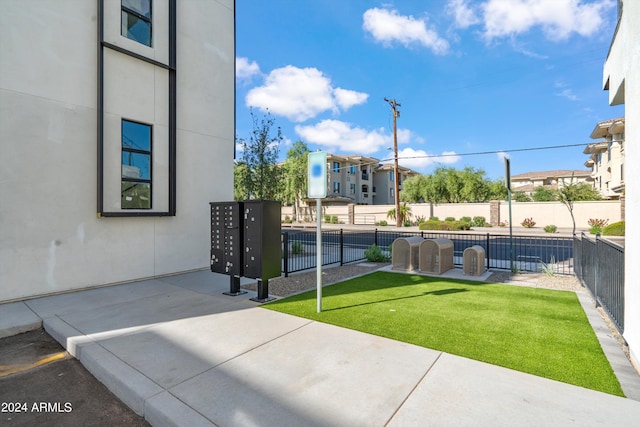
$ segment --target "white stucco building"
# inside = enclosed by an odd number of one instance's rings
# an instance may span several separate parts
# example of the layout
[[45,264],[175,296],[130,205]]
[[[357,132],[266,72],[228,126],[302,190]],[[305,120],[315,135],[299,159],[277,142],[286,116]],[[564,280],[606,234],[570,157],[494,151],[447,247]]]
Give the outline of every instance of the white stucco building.
[[0,22],[0,302],[202,268],[209,266],[210,222],[209,202],[233,199],[235,22],[233,0],[57,0],[53,1],[3,0]]
[[[640,30],[640,2],[635,0],[618,0],[619,18],[608,56],[604,65],[603,86],[609,93],[609,105],[625,104],[625,161],[627,165],[640,165]],[[640,282],[636,268],[640,254],[640,224],[639,220],[640,206],[640,168],[628,166],[624,171],[625,176],[626,224],[625,269],[625,325],[624,336],[629,345],[631,356],[637,368],[640,368]]]
[[624,125],[625,121],[623,117],[599,122],[595,127],[590,136],[592,139],[596,139],[599,141],[587,145],[583,152],[589,156],[589,159],[585,162],[585,166],[591,167],[591,177],[593,181],[594,188],[598,190],[604,199],[618,199],[625,189],[624,178],[624,170],[625,162],[624,151],[625,143]]

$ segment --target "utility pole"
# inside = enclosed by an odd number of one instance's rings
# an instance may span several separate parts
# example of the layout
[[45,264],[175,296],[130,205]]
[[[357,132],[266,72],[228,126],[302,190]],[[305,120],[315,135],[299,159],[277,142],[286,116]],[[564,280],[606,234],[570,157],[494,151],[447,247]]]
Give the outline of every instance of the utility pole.
[[394,195],[395,201],[396,223],[396,227],[401,227],[400,205],[399,188],[399,178],[398,155],[397,132],[397,126],[396,122],[398,117],[400,116],[400,112],[397,107],[401,107],[401,103],[397,103],[395,99],[390,100],[386,98],[384,100],[391,105],[393,116],[394,121],[393,122],[394,127],[393,131],[394,135],[394,175],[395,191]]

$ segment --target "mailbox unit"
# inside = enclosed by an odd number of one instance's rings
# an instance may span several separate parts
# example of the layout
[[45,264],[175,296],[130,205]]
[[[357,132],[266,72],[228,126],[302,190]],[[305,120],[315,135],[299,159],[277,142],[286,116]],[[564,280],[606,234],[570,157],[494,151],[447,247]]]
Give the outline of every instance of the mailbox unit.
[[245,277],[267,280],[281,275],[281,227],[280,223],[281,205],[279,201],[252,200],[243,202],[244,245],[243,260],[243,269]]
[[238,276],[242,276],[242,256],[243,244],[241,220],[242,203],[238,202],[218,202],[216,203],[210,203],[211,207],[211,258],[210,263],[212,272]]

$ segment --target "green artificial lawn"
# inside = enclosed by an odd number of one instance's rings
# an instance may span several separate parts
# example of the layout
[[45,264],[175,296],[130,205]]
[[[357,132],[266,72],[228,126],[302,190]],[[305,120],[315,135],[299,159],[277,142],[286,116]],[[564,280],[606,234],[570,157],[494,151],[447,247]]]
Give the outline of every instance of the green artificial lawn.
[[624,396],[618,381],[575,294],[571,292],[497,284],[384,272],[373,273],[323,288],[322,312],[318,314],[315,290],[265,304],[266,308],[405,342],[612,394]]

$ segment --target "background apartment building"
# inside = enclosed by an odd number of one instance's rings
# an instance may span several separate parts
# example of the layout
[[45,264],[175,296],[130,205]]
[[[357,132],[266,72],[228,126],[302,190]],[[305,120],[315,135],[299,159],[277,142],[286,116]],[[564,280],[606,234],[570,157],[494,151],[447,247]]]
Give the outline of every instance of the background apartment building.
[[0,197],[0,302],[10,300],[203,268],[209,265],[210,202],[233,199],[235,21],[233,0],[179,1],[175,0],[43,1],[3,0],[0,16]]
[[591,168],[591,177],[594,182],[594,187],[599,191],[603,198],[610,199],[617,199],[624,191],[624,164],[625,118],[618,118],[601,122],[596,125],[590,136],[593,139],[599,139],[599,141],[588,145],[583,152],[590,156],[584,165]]
[[511,182],[513,191],[521,191],[529,195],[533,194],[537,187],[545,187],[551,190],[556,190],[573,181],[573,183],[587,183],[591,185],[593,180],[591,176],[591,171],[587,170],[555,170],[549,171],[529,172],[511,176]]
[[[380,164],[379,159],[357,155],[340,155],[327,153],[328,171],[327,199],[322,203],[331,204],[350,203],[367,205],[374,204],[395,204],[394,168],[393,164]],[[405,179],[418,173],[399,165],[400,186]]]

